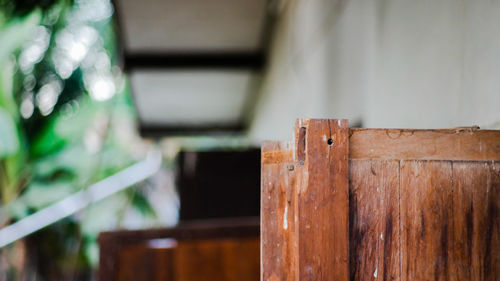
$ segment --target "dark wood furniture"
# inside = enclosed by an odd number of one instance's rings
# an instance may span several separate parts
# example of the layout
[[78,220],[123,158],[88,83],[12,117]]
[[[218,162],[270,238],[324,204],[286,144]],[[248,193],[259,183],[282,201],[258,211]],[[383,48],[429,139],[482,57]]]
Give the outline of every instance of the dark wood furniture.
[[99,281],[126,281],[131,280],[140,281],[254,281],[259,279],[259,259],[260,255],[259,232],[259,218],[241,218],[237,220],[213,220],[183,223],[176,227],[172,228],[131,231],[117,231],[101,233],[99,239],[100,255]]

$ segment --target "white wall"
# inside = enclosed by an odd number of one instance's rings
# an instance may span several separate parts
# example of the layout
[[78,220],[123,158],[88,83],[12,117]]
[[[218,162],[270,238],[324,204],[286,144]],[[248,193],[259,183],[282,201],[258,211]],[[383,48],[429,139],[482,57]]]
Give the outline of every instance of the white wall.
[[295,119],[307,117],[338,118],[349,118],[351,124],[362,122],[363,127],[391,127],[436,128],[479,125],[483,128],[500,128],[500,0],[314,0],[282,1],[271,51],[270,65],[265,76],[249,136],[256,142],[266,139],[291,139]]

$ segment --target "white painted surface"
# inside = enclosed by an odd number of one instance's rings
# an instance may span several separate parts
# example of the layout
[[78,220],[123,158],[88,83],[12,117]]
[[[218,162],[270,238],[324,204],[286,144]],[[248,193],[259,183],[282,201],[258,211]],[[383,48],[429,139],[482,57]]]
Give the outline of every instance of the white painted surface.
[[117,8],[124,31],[125,47],[128,51],[180,51],[184,52],[197,51],[219,51],[229,49],[235,51],[251,51],[260,48],[264,20],[266,13],[266,0],[208,0],[204,1],[196,0],[116,0]]
[[146,125],[181,126],[204,125],[231,125],[238,124],[242,117],[246,100],[252,85],[253,74],[249,71],[219,70],[198,70],[188,71],[178,70],[164,71],[140,70],[131,73],[130,78],[135,102],[141,122]]
[[374,0],[316,1],[292,0],[283,2],[271,52],[271,63],[266,75],[249,135],[256,144],[265,139],[288,139],[292,137],[295,118],[349,118],[351,124],[361,121],[364,127],[392,127],[435,128],[464,126],[476,124],[484,128],[500,128],[500,0],[461,1],[451,0]]

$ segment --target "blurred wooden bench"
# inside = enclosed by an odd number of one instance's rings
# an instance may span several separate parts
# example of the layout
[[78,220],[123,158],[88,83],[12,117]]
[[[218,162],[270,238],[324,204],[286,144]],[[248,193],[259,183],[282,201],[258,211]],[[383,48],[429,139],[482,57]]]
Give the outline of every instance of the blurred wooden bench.
[[104,281],[142,281],[257,281],[259,277],[260,244],[259,239],[259,218],[239,218],[233,220],[223,219],[186,222],[172,228],[131,231],[117,231],[101,233],[99,237],[100,253],[99,280]]

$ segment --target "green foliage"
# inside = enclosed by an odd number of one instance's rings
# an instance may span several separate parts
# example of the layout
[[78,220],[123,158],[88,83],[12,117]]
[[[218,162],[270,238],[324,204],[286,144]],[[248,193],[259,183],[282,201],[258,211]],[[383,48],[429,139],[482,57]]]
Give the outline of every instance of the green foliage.
[[[116,65],[115,36],[111,16],[113,10],[108,0],[67,1],[35,0],[11,1],[0,0],[0,200],[2,207],[1,225],[21,219],[123,169],[144,157],[141,151],[144,146],[135,133],[135,115],[125,77]],[[124,213],[131,207],[145,218],[155,218],[155,213],[148,200],[137,188],[115,195],[92,206],[81,214],[66,219],[34,235],[39,243],[58,247],[39,247],[38,254],[54,262],[50,267],[63,272],[69,270],[69,264],[80,270],[96,265],[98,256],[96,240],[98,232],[118,226]]]
[[30,13],[36,9],[46,10],[53,6],[56,2],[56,0],[14,0],[16,1],[8,0],[0,0],[0,6],[5,13],[8,17],[17,18],[23,17]]
[[0,108],[0,134],[2,137],[2,141],[0,144],[0,158],[5,158],[13,155],[17,153],[19,149],[19,143],[16,130],[16,125],[13,119],[6,110]]

